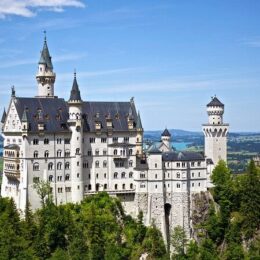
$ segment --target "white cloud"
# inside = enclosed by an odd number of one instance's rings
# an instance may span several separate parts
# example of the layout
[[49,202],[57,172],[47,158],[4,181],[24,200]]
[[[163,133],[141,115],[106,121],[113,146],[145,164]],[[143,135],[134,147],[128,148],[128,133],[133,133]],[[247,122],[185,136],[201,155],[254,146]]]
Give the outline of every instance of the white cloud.
[[260,48],[260,38],[255,38],[257,39],[245,40],[241,41],[243,45],[250,46],[248,47]]
[[1,0],[0,3],[0,18],[4,18],[9,15],[14,15],[26,17],[32,17],[36,15],[38,10],[42,10],[42,9],[50,11],[59,12],[63,11],[63,8],[68,7],[83,7],[86,5],[80,0]]

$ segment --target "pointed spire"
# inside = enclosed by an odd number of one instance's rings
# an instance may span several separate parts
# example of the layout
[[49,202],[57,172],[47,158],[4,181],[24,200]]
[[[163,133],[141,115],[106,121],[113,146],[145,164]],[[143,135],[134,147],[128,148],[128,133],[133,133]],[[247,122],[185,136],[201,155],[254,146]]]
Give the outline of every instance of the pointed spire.
[[15,97],[15,88],[16,87],[12,86],[11,91],[11,96],[14,97]]
[[28,119],[27,110],[25,106],[22,117],[22,122],[28,122]]
[[143,129],[140,115],[139,110],[138,113],[136,127],[138,129]]
[[80,92],[77,81],[76,75],[76,71],[74,71],[74,78],[72,87],[69,101],[81,101],[81,97]]
[[167,128],[165,128],[165,129],[161,135],[162,136],[171,137],[171,135]]
[[53,67],[50,54],[48,48],[47,44],[46,31],[44,31],[44,43],[43,48],[41,52],[41,56],[39,62],[39,64],[45,64],[51,71],[53,68]]
[[2,116],[1,123],[3,123],[4,125],[5,121],[7,115],[4,107],[3,115]]

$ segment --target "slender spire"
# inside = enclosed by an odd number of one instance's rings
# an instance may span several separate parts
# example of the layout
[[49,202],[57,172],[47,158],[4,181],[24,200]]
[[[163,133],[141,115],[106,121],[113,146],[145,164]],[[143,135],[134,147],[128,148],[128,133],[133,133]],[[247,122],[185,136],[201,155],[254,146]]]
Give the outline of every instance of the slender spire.
[[28,119],[27,110],[25,107],[23,113],[22,118],[22,122],[28,122]]
[[138,113],[136,127],[138,129],[143,129],[140,115],[139,110]]
[[72,87],[69,101],[81,101],[81,97],[80,92],[77,81],[76,75],[76,71],[74,71],[74,78]]
[[162,136],[171,137],[171,135],[167,128],[165,128],[165,129],[161,135]]
[[14,97],[15,97],[15,88],[16,87],[12,86],[11,91],[11,96]]
[[1,123],[3,123],[4,125],[5,121],[7,115],[4,107],[3,115],[2,116]]
[[53,68],[53,67],[50,54],[48,48],[46,35],[46,31],[44,31],[44,43],[43,48],[41,52],[41,56],[39,62],[39,64],[44,64],[46,65],[48,69],[52,70]]

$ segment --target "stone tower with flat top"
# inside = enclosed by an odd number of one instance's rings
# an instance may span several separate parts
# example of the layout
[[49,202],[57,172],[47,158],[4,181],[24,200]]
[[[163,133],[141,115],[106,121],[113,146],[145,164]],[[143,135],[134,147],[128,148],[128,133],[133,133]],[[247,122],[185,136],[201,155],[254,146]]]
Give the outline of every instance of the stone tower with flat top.
[[204,150],[206,158],[211,159],[215,165],[221,160],[227,161],[227,135],[229,128],[229,124],[223,123],[224,104],[220,102],[216,96],[212,98],[211,102],[207,104],[208,123],[203,125],[203,131],[205,138],[205,146]]

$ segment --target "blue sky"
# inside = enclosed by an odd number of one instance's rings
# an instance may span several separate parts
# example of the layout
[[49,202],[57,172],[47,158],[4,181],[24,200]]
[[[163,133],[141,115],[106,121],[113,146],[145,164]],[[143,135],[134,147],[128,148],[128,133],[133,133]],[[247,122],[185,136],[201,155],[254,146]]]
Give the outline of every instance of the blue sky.
[[37,87],[35,75],[43,41],[43,31],[46,30],[49,49],[53,58],[53,63],[56,74],[55,94],[68,100],[73,78],[73,72],[76,68],[78,81],[84,100],[128,101],[134,95],[136,106],[140,111],[145,130],[156,130],[166,127],[200,131],[202,123],[207,123],[206,105],[215,93],[225,105],[224,121],[229,122],[231,131],[260,131],[260,116],[259,112],[260,90],[260,0],[196,0],[133,0],[129,1],[105,0],[0,0],[0,112],[8,106],[11,85],[15,85],[17,96],[37,96]]

